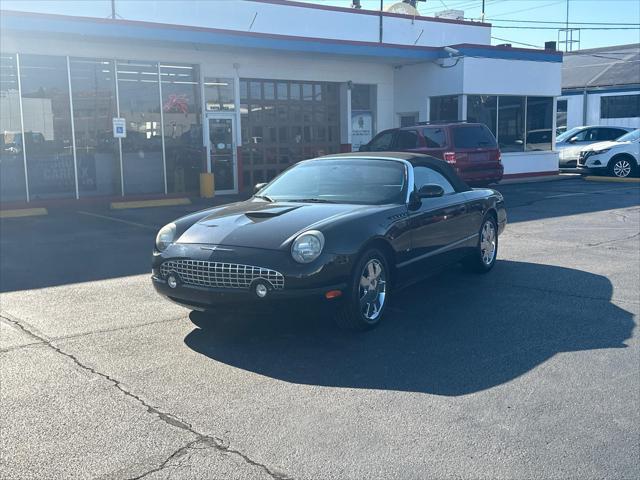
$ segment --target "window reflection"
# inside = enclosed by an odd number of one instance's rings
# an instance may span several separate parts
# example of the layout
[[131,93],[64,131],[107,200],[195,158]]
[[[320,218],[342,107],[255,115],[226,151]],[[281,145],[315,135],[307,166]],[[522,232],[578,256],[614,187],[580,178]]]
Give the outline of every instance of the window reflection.
[[206,77],[204,84],[204,92],[207,111],[231,111],[235,110],[234,84],[234,80],[230,78],[220,78]]
[[161,64],[160,67],[165,146],[167,185],[169,193],[197,192],[199,188],[199,174],[205,170],[206,153],[203,145],[202,114],[199,81],[199,68],[195,65],[167,64]]
[[71,121],[66,57],[59,57],[36,55],[20,55],[20,63],[25,141],[29,187],[31,199],[48,198],[70,198],[75,196],[75,171],[73,159]]
[[7,202],[13,202],[26,201],[26,186],[24,172],[24,164],[22,138],[22,133],[16,60],[16,55],[2,53],[0,57],[0,176],[0,201]]
[[524,109],[525,97],[511,96],[502,96],[499,98],[498,115],[498,137],[499,147],[502,152],[520,152],[524,151]]
[[112,60],[72,58],[70,62],[70,69],[73,105],[79,192],[81,196],[104,195],[121,195],[120,161],[118,146],[118,140],[113,137],[113,126],[112,119],[117,116],[114,64]]
[[122,139],[124,179],[124,194],[151,194],[164,193],[164,175],[161,132],[160,101],[158,85],[158,67],[156,63],[133,61],[117,61],[117,68],[120,108],[121,117],[126,118],[126,138]]
[[430,102],[430,121],[454,121],[458,120],[458,101],[459,99],[457,95],[445,96],[431,97]]
[[289,165],[303,159],[338,152],[340,147],[339,140],[339,123],[337,85],[326,83],[305,83],[282,81],[251,79],[240,79],[240,90],[249,92],[249,98],[242,97],[240,106],[243,168],[243,181],[247,187],[271,179]]
[[467,122],[480,123],[487,125],[495,137],[497,133],[497,96],[479,95],[467,95]]
[[552,150],[552,139],[555,134],[553,131],[553,97],[527,97],[526,147],[526,151]]

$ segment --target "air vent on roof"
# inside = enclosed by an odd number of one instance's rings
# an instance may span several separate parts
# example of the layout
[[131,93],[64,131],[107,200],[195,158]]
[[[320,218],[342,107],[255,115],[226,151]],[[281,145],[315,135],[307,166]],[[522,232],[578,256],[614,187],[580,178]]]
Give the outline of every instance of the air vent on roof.
[[438,18],[448,19],[455,20],[464,20],[464,12],[463,10],[459,10],[449,9],[450,10],[445,10],[435,13],[435,17]]

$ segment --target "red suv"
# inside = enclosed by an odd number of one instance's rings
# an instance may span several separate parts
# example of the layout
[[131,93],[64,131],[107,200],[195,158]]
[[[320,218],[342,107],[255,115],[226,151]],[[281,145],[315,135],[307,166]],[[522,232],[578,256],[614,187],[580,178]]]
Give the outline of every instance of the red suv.
[[393,151],[400,152],[404,151],[422,153],[435,157],[450,163],[468,184],[481,186],[499,182],[503,176],[503,166],[501,162],[501,154],[495,138],[491,132],[484,124],[460,122],[453,123],[426,123],[413,126],[391,129],[380,132],[367,144],[361,146],[359,151]]

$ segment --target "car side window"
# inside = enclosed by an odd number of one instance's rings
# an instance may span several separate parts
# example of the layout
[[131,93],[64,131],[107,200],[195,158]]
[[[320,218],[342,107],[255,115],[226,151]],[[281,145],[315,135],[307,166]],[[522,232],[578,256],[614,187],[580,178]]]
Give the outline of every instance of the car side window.
[[578,142],[585,141],[590,141],[592,136],[594,135],[595,129],[584,129],[576,134],[572,137],[570,138],[576,138],[577,143]]
[[431,168],[423,166],[414,166],[414,178],[416,190],[427,184],[435,184],[440,186],[443,188],[445,195],[448,194],[455,193],[455,189],[444,175]]
[[598,128],[597,139],[599,141],[604,141],[615,140],[627,132],[620,129],[612,128]]
[[397,133],[393,148],[400,150],[414,149],[420,147],[418,135],[416,131],[412,130],[398,130]]
[[426,144],[426,148],[441,148],[445,147],[446,143],[446,138],[444,130],[441,128],[424,128],[422,131]]
[[370,151],[386,151],[391,149],[391,145],[394,135],[394,131],[387,131],[381,133],[372,139],[368,146]]

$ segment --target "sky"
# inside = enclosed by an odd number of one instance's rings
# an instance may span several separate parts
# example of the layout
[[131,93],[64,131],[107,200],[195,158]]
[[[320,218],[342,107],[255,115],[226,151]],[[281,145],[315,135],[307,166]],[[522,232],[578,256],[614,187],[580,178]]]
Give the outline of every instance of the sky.
[[[554,23],[534,23],[537,22],[565,22],[567,17],[567,2],[569,6],[569,20],[571,28],[580,27],[580,49],[622,44],[640,43],[640,0],[485,0],[485,20],[493,24],[492,35],[492,44],[510,43],[519,47],[543,48],[545,41],[558,41],[558,29],[565,26]],[[111,14],[110,0],[0,0],[0,8],[6,9],[93,16],[104,18]],[[439,11],[447,9],[458,9],[464,11],[464,16],[471,19],[480,19],[482,0],[428,0],[417,4],[420,14],[430,16]],[[351,6],[351,0],[297,0],[312,3],[346,7]],[[380,0],[360,0],[364,9],[376,10],[380,9]],[[137,1],[134,8],[144,11],[146,2],[151,3],[164,0]],[[385,9],[396,0],[383,0]],[[627,25],[591,25],[586,23],[606,23]],[[129,0],[116,0],[116,5],[126,2]],[[214,2],[231,0],[200,0]],[[534,29],[528,27],[547,27]],[[597,28],[600,30],[592,30],[587,28]]]

